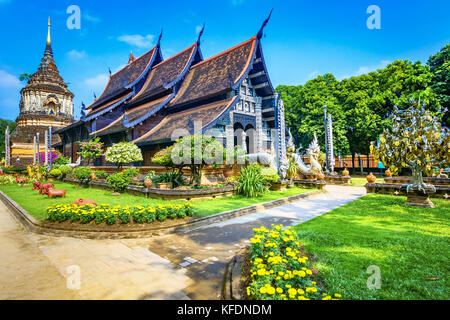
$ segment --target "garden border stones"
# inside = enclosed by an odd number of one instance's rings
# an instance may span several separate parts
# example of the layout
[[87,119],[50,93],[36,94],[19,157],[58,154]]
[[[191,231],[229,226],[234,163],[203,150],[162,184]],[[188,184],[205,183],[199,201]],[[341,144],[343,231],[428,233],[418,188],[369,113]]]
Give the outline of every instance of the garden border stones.
[[[165,200],[184,200],[188,201],[200,199],[211,199],[225,197],[229,197],[234,195],[235,186],[228,186],[217,188],[195,189],[180,190],[172,189],[164,189],[148,188],[141,186],[129,185],[126,190],[127,193],[134,195]],[[85,185],[87,187],[104,190],[112,190],[112,189],[107,182],[97,181],[91,181]],[[74,179],[66,178],[64,182],[72,184],[79,184],[79,182]]]
[[88,239],[136,239],[174,233],[187,233],[203,226],[262,211],[271,208],[290,203],[301,199],[305,199],[314,196],[323,192],[322,190],[315,190],[309,192],[254,205],[225,212],[212,215],[165,227],[151,227],[151,224],[147,229],[132,231],[114,231],[100,230],[93,228],[89,230],[83,230],[77,229],[77,224],[70,225],[70,228],[62,228],[57,224],[45,224],[36,220],[25,210],[2,191],[0,191],[0,198],[5,205],[9,208],[17,220],[29,231],[40,234],[61,237],[70,237]]

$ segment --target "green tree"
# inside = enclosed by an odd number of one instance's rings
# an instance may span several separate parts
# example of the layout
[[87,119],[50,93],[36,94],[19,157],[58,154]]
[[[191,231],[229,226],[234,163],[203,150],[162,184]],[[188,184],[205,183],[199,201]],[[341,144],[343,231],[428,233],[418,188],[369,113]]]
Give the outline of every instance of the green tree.
[[450,126],[450,43],[445,46],[436,54],[430,57],[428,61],[428,65],[430,66],[430,71],[434,74],[431,82],[431,87],[434,91],[442,106],[447,109],[446,113],[443,119],[443,123],[447,126]]
[[0,119],[0,153],[4,153],[5,151],[5,132],[8,126],[9,126],[10,132],[11,133],[17,126],[16,122],[2,119]]
[[307,82],[304,86],[279,86],[277,89],[281,94],[286,110],[286,126],[291,129],[294,139],[305,149],[311,143],[315,131],[322,149],[325,150],[324,111],[322,106],[327,105],[327,109],[333,119],[334,143],[336,154],[348,154],[349,150],[349,146],[346,134],[346,119],[338,99],[337,91],[339,90],[339,83],[332,74],[325,74]]

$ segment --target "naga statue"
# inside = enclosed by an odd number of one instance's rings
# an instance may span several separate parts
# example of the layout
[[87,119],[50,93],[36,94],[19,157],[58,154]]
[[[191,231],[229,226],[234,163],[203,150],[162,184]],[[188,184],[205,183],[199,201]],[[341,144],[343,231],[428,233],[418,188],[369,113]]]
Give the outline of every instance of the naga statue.
[[314,138],[307,150],[307,155],[309,158],[311,163],[309,166],[305,165],[303,161],[301,156],[297,153],[295,153],[295,147],[292,135],[289,130],[289,138],[287,151],[288,155],[288,158],[290,158],[297,163],[300,172],[304,175],[318,175],[323,173],[321,164],[319,163],[320,149],[317,138],[316,133],[314,133]]

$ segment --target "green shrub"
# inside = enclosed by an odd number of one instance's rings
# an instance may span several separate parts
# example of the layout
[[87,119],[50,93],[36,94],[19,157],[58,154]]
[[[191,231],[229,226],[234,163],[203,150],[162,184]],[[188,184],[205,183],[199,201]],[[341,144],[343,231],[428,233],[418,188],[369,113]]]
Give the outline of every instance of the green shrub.
[[175,188],[182,186],[187,184],[186,180],[182,175],[182,174],[176,171],[177,172],[167,172],[159,176],[155,176],[152,180],[154,184],[163,183],[172,183],[174,189]]
[[61,165],[58,169],[60,170],[63,176],[65,176],[71,173],[72,172],[72,168],[69,166],[65,165]]
[[92,172],[92,171],[90,168],[86,167],[79,167],[74,170],[73,175],[76,178],[81,182],[85,181],[90,179]]
[[49,173],[52,177],[57,178],[61,176],[62,175],[62,171],[59,169],[54,169],[49,172]]
[[99,170],[95,172],[96,177],[103,179],[106,179],[108,177],[108,173],[107,175],[106,171],[102,170]]
[[54,160],[54,164],[57,165],[65,165],[69,163],[70,161],[70,159],[66,157],[61,156],[59,157]]
[[120,173],[115,173],[107,177],[107,181],[110,186],[112,187],[115,192],[123,192],[129,184],[129,180],[126,175],[122,172]]
[[272,167],[265,167],[261,168],[261,174],[267,183],[270,184],[277,183],[279,179],[279,176],[276,169]]
[[135,168],[131,168],[124,170],[122,173],[126,178],[130,180],[139,175],[139,169]]
[[266,181],[261,174],[261,167],[257,165],[252,165],[242,168],[240,176],[239,175],[238,180],[237,193],[249,197],[257,197],[263,193],[267,192],[268,188],[267,189]]

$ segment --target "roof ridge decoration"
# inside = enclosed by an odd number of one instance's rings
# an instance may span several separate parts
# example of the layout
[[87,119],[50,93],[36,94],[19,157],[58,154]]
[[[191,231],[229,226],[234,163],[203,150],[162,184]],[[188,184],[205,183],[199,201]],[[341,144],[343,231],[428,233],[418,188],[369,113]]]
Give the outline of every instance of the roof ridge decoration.
[[201,30],[199,33],[198,39],[197,40],[197,44],[200,45],[201,38],[204,32],[205,28],[205,24],[204,22]]
[[163,35],[163,28],[161,28],[161,31],[158,39],[157,46],[160,47],[161,40]]
[[272,8],[268,17],[263,23],[257,35],[258,40],[260,40],[261,39],[263,35],[263,31],[266,26],[268,23],[270,19],[273,12],[273,8]]

